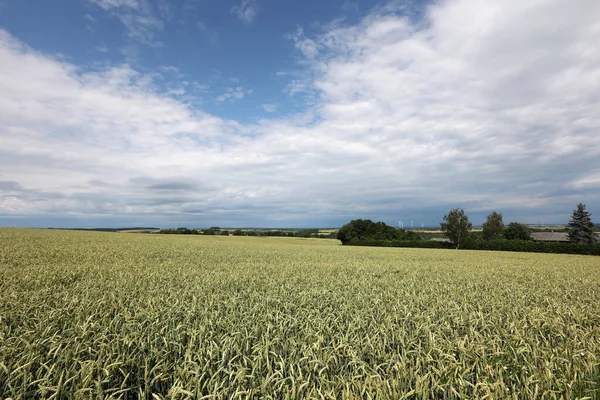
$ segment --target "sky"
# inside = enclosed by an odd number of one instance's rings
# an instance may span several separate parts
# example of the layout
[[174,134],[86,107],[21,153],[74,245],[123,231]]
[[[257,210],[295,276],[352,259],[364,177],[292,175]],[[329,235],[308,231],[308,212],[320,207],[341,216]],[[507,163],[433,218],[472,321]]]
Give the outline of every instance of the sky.
[[577,203],[584,202],[597,223],[600,210],[600,4],[598,0],[443,0],[439,1],[255,0],[0,0],[0,226],[44,227],[205,226],[244,227],[337,227],[357,217],[393,224],[436,226],[451,208],[462,207],[476,226],[492,211],[502,212],[505,222],[566,223]]

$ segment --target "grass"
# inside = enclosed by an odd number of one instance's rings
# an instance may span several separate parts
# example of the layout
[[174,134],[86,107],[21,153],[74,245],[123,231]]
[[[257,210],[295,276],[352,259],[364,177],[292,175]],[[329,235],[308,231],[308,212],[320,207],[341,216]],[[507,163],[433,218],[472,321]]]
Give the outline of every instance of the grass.
[[0,229],[0,397],[18,399],[41,398],[245,399],[250,398],[600,398],[600,262],[597,257],[468,251],[342,247],[336,241],[284,238],[118,234],[114,233]]

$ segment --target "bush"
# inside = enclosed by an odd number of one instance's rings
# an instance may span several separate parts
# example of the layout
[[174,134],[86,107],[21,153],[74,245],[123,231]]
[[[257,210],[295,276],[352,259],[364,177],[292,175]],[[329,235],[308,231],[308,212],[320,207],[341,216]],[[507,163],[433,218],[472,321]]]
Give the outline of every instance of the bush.
[[296,231],[295,237],[309,238],[314,236],[317,235],[318,235],[319,230],[317,229],[304,229],[306,230],[301,230],[297,232]]
[[389,226],[382,222],[375,223],[370,220],[357,219],[343,226],[337,233],[337,237],[343,244],[347,244],[353,241],[370,240],[383,241],[400,240],[416,241],[420,240],[420,235],[415,232],[406,231],[402,229],[400,230],[393,227]]
[[282,231],[277,230],[275,231],[266,231],[264,235],[266,236],[283,237],[287,236],[287,233]]
[[511,251],[516,252],[532,252],[543,253],[566,254],[600,255],[600,244],[577,244],[565,242],[538,242],[522,240],[494,240],[492,241],[474,241],[469,248],[473,250]]
[[422,240],[388,240],[366,239],[356,239],[349,242],[348,245],[353,246],[389,247],[419,248],[440,248],[445,249],[454,248],[452,244],[447,242],[432,241]]
[[[577,244],[565,242],[539,242],[519,240],[471,240],[464,243],[463,250],[475,250],[498,251],[547,253],[560,254],[569,254],[592,255],[600,256],[600,244]],[[418,241],[402,241],[362,239],[363,240],[353,240],[346,244],[353,246],[392,247],[421,248],[454,248],[452,244],[443,242],[422,240]]]
[[193,234],[195,235],[200,234],[197,229],[190,229],[183,227],[179,227],[181,228],[173,229],[163,229],[158,232],[160,234],[182,234],[186,235]]

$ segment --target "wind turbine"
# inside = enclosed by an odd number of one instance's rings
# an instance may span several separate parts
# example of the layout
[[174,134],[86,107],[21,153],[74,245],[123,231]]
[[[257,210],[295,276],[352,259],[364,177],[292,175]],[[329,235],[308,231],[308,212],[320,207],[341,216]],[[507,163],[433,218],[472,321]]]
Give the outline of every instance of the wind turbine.
[[411,222],[411,229],[414,229],[414,225],[413,221],[409,221]]

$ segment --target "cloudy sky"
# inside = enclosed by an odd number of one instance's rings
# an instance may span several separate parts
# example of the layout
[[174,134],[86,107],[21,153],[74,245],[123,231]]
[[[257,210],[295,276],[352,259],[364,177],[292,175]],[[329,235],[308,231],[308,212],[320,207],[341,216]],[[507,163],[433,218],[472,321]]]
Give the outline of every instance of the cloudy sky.
[[597,217],[600,211],[600,0],[459,0],[423,1],[271,0],[0,0],[0,226],[112,227],[117,226],[204,226],[335,227],[355,218],[369,218],[395,224],[400,220],[436,225],[450,208],[463,207],[476,225],[491,211],[503,212],[506,221],[566,223],[577,202],[584,202]]

